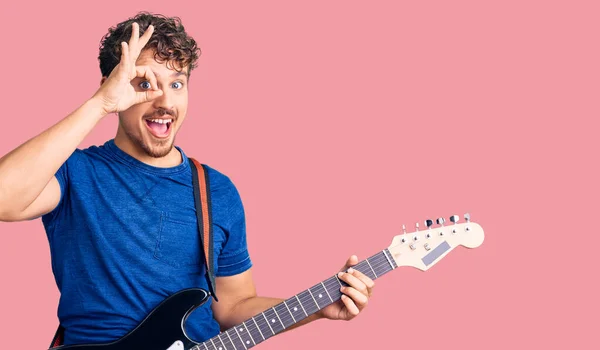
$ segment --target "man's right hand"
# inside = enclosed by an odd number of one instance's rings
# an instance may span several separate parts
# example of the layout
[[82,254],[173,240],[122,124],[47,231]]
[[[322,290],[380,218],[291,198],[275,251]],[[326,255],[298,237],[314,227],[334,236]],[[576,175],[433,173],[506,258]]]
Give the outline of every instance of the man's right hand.
[[[136,66],[136,62],[142,50],[149,40],[155,28],[151,24],[143,35],[139,38],[139,24],[135,22],[132,25],[132,32],[129,43],[121,42],[121,58],[119,64],[114,68],[109,76],[92,98],[100,102],[105,114],[116,113],[127,109],[133,105],[150,101],[162,95],[163,91],[158,89],[156,78],[154,74],[148,66]],[[137,77],[145,78],[151,85],[151,89],[143,91],[136,91],[135,87],[130,82]]]

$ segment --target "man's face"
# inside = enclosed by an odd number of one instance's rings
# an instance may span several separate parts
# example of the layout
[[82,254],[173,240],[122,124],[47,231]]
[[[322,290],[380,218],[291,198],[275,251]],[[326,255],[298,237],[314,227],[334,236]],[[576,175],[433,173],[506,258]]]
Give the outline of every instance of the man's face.
[[[188,67],[184,68],[181,73],[167,67],[167,62],[159,63],[154,60],[154,50],[143,50],[136,62],[137,66],[145,65],[150,67],[156,76],[158,87],[164,92],[161,96],[149,102],[134,105],[126,110],[119,113],[119,133],[125,133],[127,146],[135,148],[136,153],[141,151],[149,156],[157,158],[166,156],[173,148],[176,134],[181,126],[186,115],[188,102],[187,75]],[[151,90],[151,84],[143,78],[136,78],[131,82],[136,91]]]

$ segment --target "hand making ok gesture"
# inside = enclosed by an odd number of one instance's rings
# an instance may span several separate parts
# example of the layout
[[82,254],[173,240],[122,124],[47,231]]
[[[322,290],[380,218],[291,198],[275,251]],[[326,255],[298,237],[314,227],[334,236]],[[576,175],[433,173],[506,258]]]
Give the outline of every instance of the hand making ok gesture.
[[[94,96],[102,102],[102,106],[106,114],[118,112],[125,110],[133,105],[150,101],[162,95],[163,91],[158,89],[156,78],[154,74],[148,66],[136,66],[136,62],[142,50],[149,40],[155,28],[151,24],[140,38],[139,35],[139,24],[135,22],[132,25],[132,31],[129,43],[121,42],[121,56],[119,64],[115,67]],[[141,77],[148,81],[151,85],[151,89],[143,91],[137,91],[130,82],[137,77]]]

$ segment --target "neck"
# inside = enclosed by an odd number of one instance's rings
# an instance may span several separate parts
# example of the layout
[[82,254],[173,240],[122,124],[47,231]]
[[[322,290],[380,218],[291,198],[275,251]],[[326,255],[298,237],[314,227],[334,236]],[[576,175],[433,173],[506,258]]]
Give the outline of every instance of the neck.
[[[277,334],[341,298],[340,286],[348,284],[338,279],[337,274],[320,283],[249,319],[192,348],[194,350],[210,350],[227,349],[246,350]],[[397,267],[389,251],[386,249],[352,267],[374,280],[391,271]]]

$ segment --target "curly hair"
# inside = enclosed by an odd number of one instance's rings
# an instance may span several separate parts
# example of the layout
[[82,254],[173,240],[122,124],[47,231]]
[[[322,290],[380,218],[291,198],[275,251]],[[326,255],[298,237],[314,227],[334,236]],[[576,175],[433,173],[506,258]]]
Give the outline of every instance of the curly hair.
[[196,68],[196,62],[201,53],[194,39],[186,33],[179,17],[167,17],[163,15],[146,12],[140,12],[134,17],[120,23],[113,27],[109,28],[108,32],[102,39],[100,45],[99,59],[102,76],[108,77],[120,60],[121,54],[121,41],[129,42],[133,22],[137,22],[139,26],[140,37],[146,31],[149,25],[154,25],[154,32],[143,50],[154,49],[154,59],[160,63],[167,62],[167,67],[179,72],[188,67],[188,79],[192,69]]

